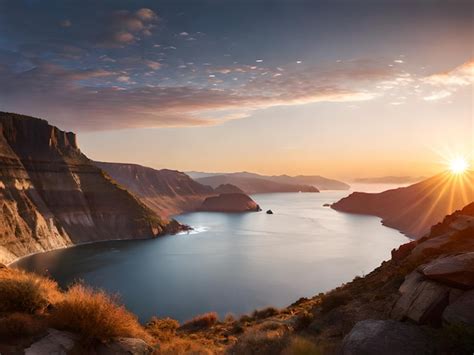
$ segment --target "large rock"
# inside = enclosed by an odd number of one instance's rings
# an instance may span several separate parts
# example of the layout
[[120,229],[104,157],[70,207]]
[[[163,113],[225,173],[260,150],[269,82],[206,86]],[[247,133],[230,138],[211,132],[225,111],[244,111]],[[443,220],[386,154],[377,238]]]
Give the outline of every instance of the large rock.
[[437,259],[422,268],[421,271],[426,278],[437,281],[450,286],[465,289],[470,289],[474,288],[474,252],[462,254]]
[[248,195],[239,193],[231,193],[227,194],[220,194],[219,196],[215,196],[206,198],[202,204],[200,209],[201,211],[220,212],[244,212],[259,211],[261,210],[258,204],[252,199]]
[[97,355],[131,355],[129,354],[138,355],[145,355],[152,354],[153,350],[147,343],[140,339],[134,338],[118,338],[107,344],[102,344],[98,346],[95,350]]
[[457,298],[454,302],[447,306],[442,315],[443,321],[449,324],[466,324],[474,327],[474,290],[470,291],[464,292],[461,296]]
[[406,277],[404,282],[399,289],[401,296],[396,303],[391,313],[392,318],[399,320],[409,319],[418,323],[439,323],[440,321],[442,312],[449,302],[450,293],[451,289],[444,285],[424,279],[424,276],[417,271],[414,271]]
[[412,355],[429,354],[433,353],[432,341],[419,327],[391,320],[365,320],[357,323],[348,335],[344,338],[341,349],[341,353],[345,355],[378,355],[382,354],[387,355]]
[[24,350],[25,355],[55,354],[56,355],[66,355],[74,346],[76,342],[79,339],[77,335],[67,332],[54,329],[48,329],[48,333],[47,335]]

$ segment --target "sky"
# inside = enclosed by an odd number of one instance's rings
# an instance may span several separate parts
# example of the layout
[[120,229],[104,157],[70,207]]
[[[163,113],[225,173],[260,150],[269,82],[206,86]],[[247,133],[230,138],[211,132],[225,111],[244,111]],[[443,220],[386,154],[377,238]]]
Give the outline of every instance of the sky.
[[94,160],[136,163],[157,168],[219,172],[250,171],[268,174],[315,174],[344,179],[385,176],[428,176],[446,169],[446,160],[460,155],[471,161],[474,153],[474,2],[466,0],[331,0],[170,0],[152,1],[0,0],[0,110],[21,113],[43,118],[62,129],[77,132],[81,150]]

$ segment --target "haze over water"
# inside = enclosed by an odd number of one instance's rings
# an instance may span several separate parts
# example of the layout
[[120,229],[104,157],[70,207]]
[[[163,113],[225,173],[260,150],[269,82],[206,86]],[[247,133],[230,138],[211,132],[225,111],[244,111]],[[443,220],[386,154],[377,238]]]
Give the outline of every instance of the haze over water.
[[[222,317],[229,312],[240,314],[271,305],[282,308],[302,297],[308,297],[331,289],[360,275],[367,274],[390,256],[390,250],[409,240],[397,231],[381,225],[380,218],[340,213],[322,205],[334,202],[348,194],[345,190],[337,192],[269,194],[252,196],[265,211],[258,213],[234,214],[208,213],[193,213],[177,216],[178,221],[195,227],[195,232],[151,240],[108,242],[87,245],[35,255],[21,260],[16,266],[39,272],[47,272],[63,286],[80,279],[91,285],[119,294],[122,302],[144,322],[152,316],[169,316],[182,321],[204,312],[217,311]],[[272,209],[275,214],[267,216],[266,209]]]

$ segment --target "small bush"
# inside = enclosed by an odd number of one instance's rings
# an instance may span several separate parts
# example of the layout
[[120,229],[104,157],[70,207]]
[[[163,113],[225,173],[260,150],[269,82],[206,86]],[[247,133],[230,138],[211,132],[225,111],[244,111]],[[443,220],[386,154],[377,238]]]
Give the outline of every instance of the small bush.
[[299,331],[305,329],[312,323],[314,319],[314,315],[307,311],[305,311],[298,315],[296,319],[295,324],[295,330]]
[[116,337],[129,337],[140,338],[146,341],[150,341],[150,337],[137,321],[136,317],[116,302],[116,298],[111,297],[103,291],[91,289],[80,284],[71,287],[67,292],[63,301],[57,304],[56,308],[52,316],[52,324],[60,329],[65,329],[76,332],[82,336],[84,341],[108,341]]
[[199,329],[208,328],[212,326],[217,322],[218,318],[218,316],[216,312],[211,312],[200,315],[199,315],[190,320],[186,321],[183,325],[182,328],[186,328]]
[[279,310],[273,307],[269,307],[259,310],[255,310],[252,314],[253,318],[260,319],[268,318],[279,314],[280,312]]
[[153,317],[147,325],[146,330],[152,335],[161,341],[169,341],[176,335],[176,331],[179,327],[179,322],[171,318],[167,318],[161,319]]
[[44,311],[48,305],[59,300],[61,296],[57,284],[52,280],[42,277],[37,276],[33,274],[10,269],[2,269],[0,273],[0,312],[19,312],[32,314],[38,312]]
[[239,322],[243,323],[250,322],[254,320],[254,318],[253,318],[249,315],[248,315],[245,314],[240,317]]
[[343,292],[335,292],[324,295],[322,298],[321,307],[321,312],[323,313],[327,313],[334,309],[346,304],[350,301],[350,297],[347,293]]
[[3,338],[8,339],[21,336],[29,336],[38,334],[42,332],[46,329],[46,325],[43,321],[33,318],[31,315],[22,313],[13,313],[5,317],[0,318],[0,337]]
[[159,349],[155,354],[166,355],[183,355],[187,354],[200,355],[212,355],[216,353],[211,350],[212,345],[208,344],[202,344],[199,342],[194,340],[181,338],[175,338],[173,341],[162,344],[160,344]]

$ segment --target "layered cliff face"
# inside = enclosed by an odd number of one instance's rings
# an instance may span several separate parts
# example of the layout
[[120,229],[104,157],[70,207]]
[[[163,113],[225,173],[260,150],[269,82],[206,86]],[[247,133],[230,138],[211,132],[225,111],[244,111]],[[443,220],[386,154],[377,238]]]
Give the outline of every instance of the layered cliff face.
[[398,229],[409,236],[419,238],[429,232],[431,226],[441,221],[445,216],[466,205],[474,200],[474,172],[468,172],[458,175],[447,173],[440,174],[433,177],[407,187],[390,190],[380,193],[364,193],[356,192],[331,205],[334,209],[345,212],[376,215],[382,218],[385,225]]
[[10,113],[0,113],[0,200],[2,208],[0,219],[0,262],[6,263],[25,255],[79,243],[113,239],[138,238],[147,238],[178,228],[178,223],[164,221],[127,191],[119,186],[100,169],[92,164],[90,160],[79,151],[74,133],[61,131],[44,120]]
[[134,164],[116,163],[94,162],[94,164],[102,169],[121,185],[125,187],[139,198],[143,203],[156,212],[165,216],[175,215],[184,212],[192,211],[199,207],[205,198],[215,194],[212,188],[201,184],[195,181],[184,173],[177,171],[165,169],[158,170]]

